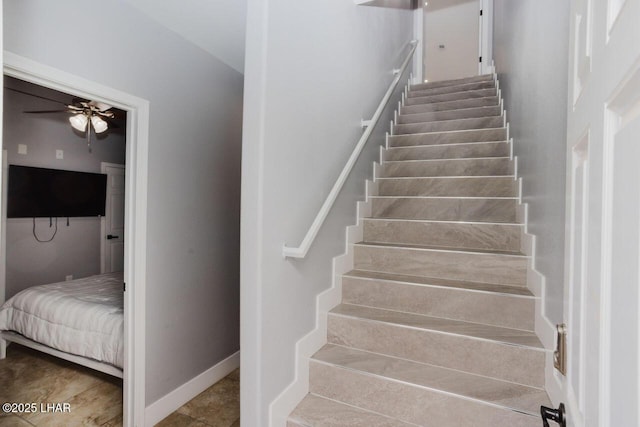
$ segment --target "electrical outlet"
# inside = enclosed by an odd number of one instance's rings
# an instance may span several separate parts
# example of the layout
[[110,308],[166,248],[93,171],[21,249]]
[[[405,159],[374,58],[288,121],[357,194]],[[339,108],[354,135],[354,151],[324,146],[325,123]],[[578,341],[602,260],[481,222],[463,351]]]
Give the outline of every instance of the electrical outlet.
[[72,275],[67,275],[65,278],[66,282],[67,281],[73,280],[73,275],[71,274]]
[[27,145],[25,144],[18,144],[18,154],[25,155],[27,154]]
[[63,150],[58,149],[57,151],[56,149],[56,159],[63,159],[64,157],[64,155]]

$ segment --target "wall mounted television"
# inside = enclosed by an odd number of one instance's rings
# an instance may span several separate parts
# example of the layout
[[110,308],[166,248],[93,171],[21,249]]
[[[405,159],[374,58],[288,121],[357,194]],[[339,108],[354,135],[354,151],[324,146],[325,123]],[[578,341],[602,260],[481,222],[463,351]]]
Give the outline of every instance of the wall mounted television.
[[81,217],[104,216],[105,212],[107,175],[103,174],[41,168],[13,165],[9,165],[8,179],[7,218],[67,217]]

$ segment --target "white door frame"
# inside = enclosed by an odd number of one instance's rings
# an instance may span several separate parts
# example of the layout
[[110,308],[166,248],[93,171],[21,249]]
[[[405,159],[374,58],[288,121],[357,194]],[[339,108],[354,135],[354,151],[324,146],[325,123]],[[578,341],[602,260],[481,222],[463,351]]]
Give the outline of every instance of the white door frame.
[[[123,418],[124,426],[135,427],[144,425],[145,399],[145,301],[146,279],[146,241],[149,125],[149,102],[145,100],[17,55],[5,50],[3,58],[3,70],[6,75],[77,96],[106,103],[127,112],[125,200],[125,281],[126,285],[124,318],[125,322],[125,340],[123,408]],[[0,257],[0,265],[3,271],[6,260],[4,251]],[[0,229],[0,248],[6,240],[6,235]],[[4,286],[0,286],[0,298],[4,300]],[[3,184],[0,174],[0,189]],[[3,105],[0,101],[0,114]]]
[[479,0],[479,9],[483,13],[479,17],[480,21],[479,30],[479,56],[483,59],[479,64],[479,75],[493,73],[494,71],[492,67],[493,60],[492,56],[493,34],[493,0]]

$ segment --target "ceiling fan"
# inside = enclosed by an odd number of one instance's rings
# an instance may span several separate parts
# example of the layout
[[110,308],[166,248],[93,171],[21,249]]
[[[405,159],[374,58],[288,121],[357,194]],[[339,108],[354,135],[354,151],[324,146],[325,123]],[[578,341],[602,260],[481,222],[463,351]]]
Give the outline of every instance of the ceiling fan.
[[92,129],[95,134],[99,134],[105,132],[109,127],[108,120],[115,117],[114,112],[109,110],[112,108],[110,105],[94,101],[77,101],[71,104],[67,105],[65,110],[24,111],[25,113],[36,114],[65,112],[73,115],[68,119],[72,127],[77,130],[85,133],[89,151],[91,152],[91,135]]
[[6,88],[14,91],[33,96],[64,105],[66,109],[30,111],[24,111],[24,113],[35,114],[66,113],[73,114],[69,118],[69,122],[73,128],[80,132],[85,132],[87,144],[90,153],[91,151],[91,133],[100,134],[106,131],[110,128],[115,128],[119,127],[113,121],[117,116],[110,105],[101,102],[75,98],[69,103],[68,103],[12,88]]

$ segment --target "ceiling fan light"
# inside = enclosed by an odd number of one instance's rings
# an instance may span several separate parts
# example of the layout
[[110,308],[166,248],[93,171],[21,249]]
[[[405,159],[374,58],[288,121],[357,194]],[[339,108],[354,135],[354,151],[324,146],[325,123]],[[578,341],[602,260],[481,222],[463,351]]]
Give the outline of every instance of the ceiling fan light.
[[86,116],[83,114],[76,114],[78,115],[70,116],[69,120],[73,128],[79,131],[84,132],[86,129],[88,121]]
[[108,129],[108,125],[106,121],[101,118],[97,116],[92,116],[91,118],[91,122],[96,133],[101,133],[107,130]]

